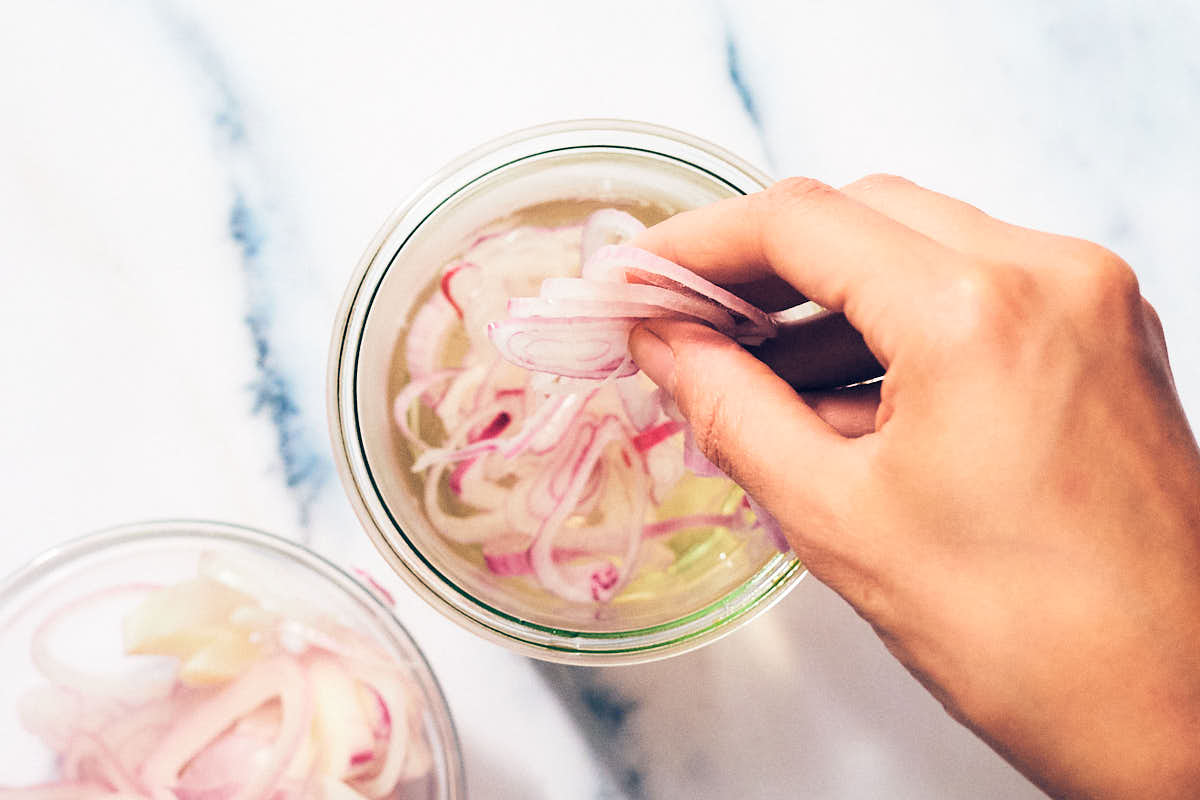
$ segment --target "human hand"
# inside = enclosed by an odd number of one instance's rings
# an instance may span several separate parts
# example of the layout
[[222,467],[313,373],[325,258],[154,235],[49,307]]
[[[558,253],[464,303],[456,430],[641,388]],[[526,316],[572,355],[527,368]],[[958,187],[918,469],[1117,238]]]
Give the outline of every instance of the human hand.
[[[639,367],[676,399],[706,455],[777,517],[795,551],[813,575],[842,595],[872,625],[892,653],[959,719],[1045,790],[1056,796],[1100,798],[1200,797],[1200,454],[1174,390],[1161,327],[1126,263],[1098,245],[1007,225],[968,205],[893,177],[875,176],[838,190],[802,178],[785,181],[764,192],[678,215],[642,233],[635,243],[754,299],[773,296],[782,307],[804,295],[843,313],[863,339],[836,322],[786,339],[803,354],[837,341],[858,372],[870,372],[873,357],[887,370],[882,383],[802,400],[781,374],[722,335],[692,322],[652,321],[635,328],[629,344]],[[777,346],[762,355],[786,373],[804,365]]]

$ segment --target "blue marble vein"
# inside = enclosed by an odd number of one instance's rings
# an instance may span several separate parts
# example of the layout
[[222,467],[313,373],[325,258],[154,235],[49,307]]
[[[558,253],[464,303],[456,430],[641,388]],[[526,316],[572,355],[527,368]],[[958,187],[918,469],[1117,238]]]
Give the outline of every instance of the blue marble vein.
[[731,30],[726,24],[725,37],[725,56],[728,75],[744,109],[760,135],[762,134],[762,122],[753,92],[747,82],[741,63],[738,45]]
[[723,33],[725,65],[728,79],[738,97],[742,107],[754,129],[767,162],[768,172],[774,167],[774,162],[756,96],[741,57],[741,51],[737,36],[730,18],[729,9],[718,4],[717,14]]
[[159,19],[201,78],[210,105],[218,155],[229,174],[231,204],[228,216],[228,233],[239,254],[247,288],[245,321],[254,349],[256,377],[249,389],[252,395],[252,413],[265,414],[275,430],[276,446],[286,484],[297,499],[300,525],[307,525],[310,509],[328,474],[328,464],[313,432],[304,423],[294,383],[280,362],[276,348],[274,271],[282,268],[272,256],[268,205],[264,199],[267,177],[248,136],[241,104],[225,64],[197,24],[166,2],[152,5]]
[[616,734],[624,724],[629,714],[637,705],[633,700],[623,697],[610,688],[599,684],[588,684],[581,687],[580,698],[584,707],[609,736]]
[[638,746],[637,731],[633,718],[639,706],[638,701],[603,679],[602,675],[592,668],[539,663],[537,667],[549,685],[560,696],[606,772],[606,781],[597,800],[641,800],[647,796],[642,762],[644,754]]

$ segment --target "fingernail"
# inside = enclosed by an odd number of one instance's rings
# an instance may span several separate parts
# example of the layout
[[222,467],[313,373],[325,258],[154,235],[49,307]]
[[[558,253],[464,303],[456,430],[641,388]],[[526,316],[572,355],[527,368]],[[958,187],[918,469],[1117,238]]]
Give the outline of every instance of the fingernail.
[[631,333],[629,342],[630,350],[636,364],[656,384],[673,396],[674,392],[674,354],[669,345],[645,325],[638,325]]

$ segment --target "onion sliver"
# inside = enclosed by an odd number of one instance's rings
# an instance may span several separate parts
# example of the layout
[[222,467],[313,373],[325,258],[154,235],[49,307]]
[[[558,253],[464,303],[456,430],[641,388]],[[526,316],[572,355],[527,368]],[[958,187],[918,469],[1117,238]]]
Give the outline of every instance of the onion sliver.
[[453,286],[456,281],[455,279],[466,271],[468,273],[479,269],[477,265],[469,262],[460,262],[447,268],[442,275],[440,282],[440,294],[451,307],[456,317],[460,319],[464,316],[462,304],[456,298]]
[[376,692],[381,714],[386,726],[383,740],[382,766],[374,776],[352,782],[355,789],[368,797],[383,797],[392,792],[403,774],[407,743],[407,727],[405,723],[408,711],[405,689],[400,678],[393,672],[361,668],[354,672],[356,678]]
[[[615,443],[628,447],[623,429],[615,418],[609,417],[604,420],[594,434],[581,460],[576,464],[562,498],[536,535],[530,550],[530,561],[540,582],[562,597],[579,602],[605,602],[613,597],[631,573],[641,539],[641,519],[645,509],[646,491],[644,486],[630,486],[632,512],[626,524],[630,527],[628,542],[621,569],[606,560],[586,568],[583,575],[575,574],[568,577],[554,561],[554,543],[558,530],[579,501],[587,486],[593,470],[607,447]],[[645,483],[644,470],[633,468],[641,459],[630,462],[628,473],[638,477],[634,484]]]
[[790,546],[777,519],[748,494],[745,495],[748,505],[755,515],[757,526],[764,530],[770,540],[781,553],[790,551]]
[[510,298],[507,308],[511,318],[562,318],[573,317],[602,319],[616,317],[659,318],[706,321],[689,315],[666,309],[660,306],[646,303],[605,301],[597,300],[559,300],[536,297]]
[[282,710],[280,729],[269,757],[255,776],[244,783],[229,800],[265,800],[307,734],[311,710],[306,678],[302,669],[292,657],[281,656],[259,662],[209,700],[199,706],[168,732],[142,767],[141,777],[146,786],[167,790],[175,784],[182,769],[207,745],[238,720],[265,703],[278,699]]
[[680,265],[641,249],[625,245],[609,245],[600,248],[583,264],[582,277],[589,280],[617,282],[630,282],[629,279],[677,291],[684,289],[713,301],[747,320],[751,324],[742,334],[772,336],[776,327],[768,314],[755,306]]
[[692,429],[688,426],[685,430],[684,449],[684,466],[699,477],[724,477],[724,473],[703,454],[697,443]]
[[405,362],[412,380],[418,380],[437,370],[438,358],[448,333],[457,322],[459,318],[456,308],[443,294],[437,293],[421,306],[413,317],[405,341]]
[[[539,298],[548,301],[585,301],[611,303],[614,309],[620,305],[652,306],[696,318],[729,335],[735,335],[736,327],[734,319],[726,309],[713,300],[652,285],[605,282],[580,278],[548,278],[540,285]],[[633,314],[629,316],[651,316],[647,314]],[[618,316],[611,311],[607,316]]]
[[411,441],[417,442],[421,439],[412,429],[409,423],[409,417],[410,409],[418,397],[423,397],[432,388],[460,374],[462,369],[446,369],[411,380],[397,396],[393,402],[393,415],[401,432]]
[[590,215],[584,224],[581,236],[581,257],[584,262],[599,248],[606,245],[622,243],[631,239],[645,229],[645,225],[628,213],[615,209],[601,209]]
[[[656,422],[662,411],[659,399],[660,392],[655,388],[648,388],[643,385],[644,378],[637,375],[615,380],[616,389],[626,415],[634,429],[640,432],[648,428]],[[640,451],[646,449],[639,447]]]
[[604,379],[616,373],[615,378],[631,375],[639,371],[628,357],[628,335],[638,320],[630,318],[595,319],[583,318],[549,318],[511,319],[491,323],[488,327],[489,337],[503,356],[511,362],[527,369],[578,378]]

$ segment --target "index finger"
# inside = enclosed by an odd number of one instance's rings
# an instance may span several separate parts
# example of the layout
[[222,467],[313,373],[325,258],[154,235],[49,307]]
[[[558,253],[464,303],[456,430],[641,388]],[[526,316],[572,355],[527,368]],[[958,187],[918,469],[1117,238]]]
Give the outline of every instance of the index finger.
[[915,298],[935,288],[964,256],[829,186],[807,178],[791,178],[778,183],[763,192],[725,200],[671,217],[639,234],[634,243],[723,285],[750,283],[778,275],[799,292],[830,309],[843,311],[874,352],[889,360],[894,353],[896,337],[918,324]]

